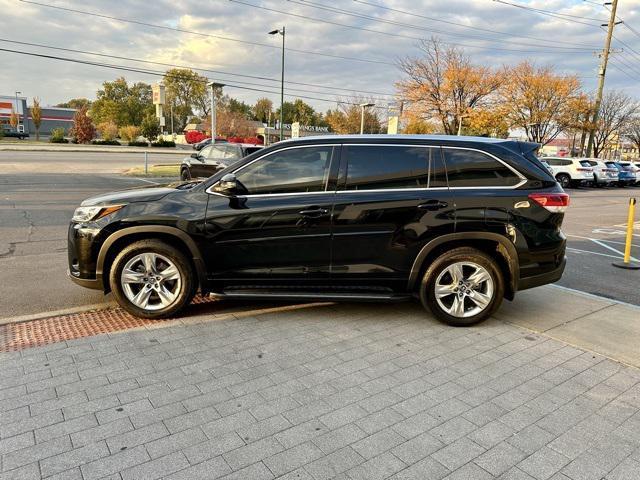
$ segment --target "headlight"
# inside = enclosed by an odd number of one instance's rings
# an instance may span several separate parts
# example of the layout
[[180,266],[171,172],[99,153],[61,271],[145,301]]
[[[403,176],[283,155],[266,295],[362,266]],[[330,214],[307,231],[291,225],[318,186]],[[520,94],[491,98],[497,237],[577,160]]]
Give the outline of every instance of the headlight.
[[74,212],[72,219],[72,221],[82,223],[91,221],[96,220],[103,217],[108,215],[124,207],[124,205],[109,205],[107,206],[94,206],[78,207]]

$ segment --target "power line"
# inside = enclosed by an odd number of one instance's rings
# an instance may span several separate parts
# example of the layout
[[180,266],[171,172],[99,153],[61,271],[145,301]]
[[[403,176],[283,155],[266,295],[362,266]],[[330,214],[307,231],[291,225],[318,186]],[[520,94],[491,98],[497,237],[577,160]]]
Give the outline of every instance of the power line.
[[[221,71],[202,68],[191,66],[166,63],[121,56],[67,48],[41,44],[0,38],[0,42],[10,43],[27,46],[50,49],[74,53],[77,53],[121,60],[131,61],[176,68],[183,68],[224,75],[237,76],[280,83],[280,79]],[[331,90],[338,90],[347,92],[388,96],[393,96],[393,94],[352,89],[336,87],[325,86],[300,82],[288,81],[286,83],[298,85],[316,87]],[[331,94],[335,94],[332,92],[315,92],[311,91],[310,93]],[[308,91],[303,89],[288,88],[291,90]],[[239,84],[244,82],[237,81]]]
[[[356,26],[319,18],[312,17],[276,9],[239,0],[227,0],[233,3],[239,4],[254,8],[315,22],[320,23],[328,24],[345,28],[379,34],[399,38],[421,41],[424,38],[397,33],[388,32]],[[496,51],[500,51],[524,53],[560,53],[557,51],[529,50],[499,48],[497,47],[488,47],[477,45],[466,44],[457,42],[443,41],[443,43],[455,46],[460,46],[470,48],[482,49]],[[573,51],[562,51],[562,53],[584,53]]]
[[595,19],[586,17],[577,16],[550,11],[513,3],[502,0],[492,0],[495,2],[509,6],[525,10],[530,11],[543,15],[564,20],[569,22],[581,24],[589,26],[598,27],[600,26],[600,24],[588,23],[580,20],[591,20],[599,22],[603,22],[604,20]]
[[[481,35],[465,34],[431,28],[426,28],[418,25],[375,17],[345,9],[320,4],[307,0],[285,0],[292,3],[329,12],[341,14],[385,24],[404,27],[418,30],[446,35],[465,37],[493,42],[530,46],[532,42],[521,42],[510,40],[498,39]],[[577,50],[590,50],[596,47],[588,47],[568,42],[555,42],[554,40],[553,45],[539,45],[545,48]],[[569,43],[572,47],[557,46],[557,43]],[[530,37],[526,37],[544,42],[550,42],[550,40]],[[478,29],[484,31],[490,31],[485,29]],[[519,37],[519,35],[511,35],[515,37]]]
[[[117,70],[171,78],[180,78],[179,76],[171,75],[167,75],[166,72],[109,64],[69,58],[32,52],[21,51],[10,49],[0,48],[0,52],[5,52],[66,62],[100,67]],[[334,99],[330,99],[304,95],[295,95],[285,93],[285,96],[337,104],[358,105],[358,103]],[[226,83],[225,87],[235,88],[243,90],[279,95],[280,92]],[[204,84],[208,84],[209,80],[198,81]],[[380,106],[376,106],[376,108],[386,109],[386,107]]]
[[[357,3],[393,12],[437,22],[439,22],[464,28],[491,33],[497,35],[529,39],[538,41],[549,42],[549,40],[535,37],[507,32],[503,32],[471,25],[467,25],[460,23],[438,18],[431,17],[408,11],[390,7],[362,0],[351,0]],[[554,40],[553,43],[562,43],[575,46],[579,46],[581,44],[558,40]],[[309,3],[307,0],[300,0]],[[588,47],[591,48],[598,48],[596,47]]]
[[[36,2],[31,0],[19,0],[20,2],[58,10],[111,20],[166,30],[206,37],[227,41],[246,44],[280,50],[280,47],[270,44],[245,40],[190,30],[162,25],[154,24],[146,22],[87,11]],[[385,65],[395,66],[394,63],[380,60],[343,56],[314,51],[310,51],[292,48],[287,48],[285,50],[293,53],[297,53],[320,56],[337,59]]]

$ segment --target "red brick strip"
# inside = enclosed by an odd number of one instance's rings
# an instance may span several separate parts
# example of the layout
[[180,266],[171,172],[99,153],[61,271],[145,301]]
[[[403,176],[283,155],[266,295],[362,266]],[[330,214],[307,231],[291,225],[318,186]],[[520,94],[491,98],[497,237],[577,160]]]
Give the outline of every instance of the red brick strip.
[[[51,317],[25,322],[4,325],[0,326],[0,352],[18,351],[24,349],[74,339],[135,328],[156,323],[163,320],[147,320],[134,317],[118,307]],[[209,303],[215,300],[210,297],[198,297],[194,298],[192,303],[197,304]]]

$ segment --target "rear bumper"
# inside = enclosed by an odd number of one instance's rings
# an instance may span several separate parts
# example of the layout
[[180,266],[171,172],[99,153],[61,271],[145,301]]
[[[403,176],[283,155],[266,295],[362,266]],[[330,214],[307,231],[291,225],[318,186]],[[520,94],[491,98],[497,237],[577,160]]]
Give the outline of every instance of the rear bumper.
[[518,279],[518,290],[524,290],[556,282],[561,278],[566,266],[566,256],[565,256],[559,266],[553,270],[537,275]]

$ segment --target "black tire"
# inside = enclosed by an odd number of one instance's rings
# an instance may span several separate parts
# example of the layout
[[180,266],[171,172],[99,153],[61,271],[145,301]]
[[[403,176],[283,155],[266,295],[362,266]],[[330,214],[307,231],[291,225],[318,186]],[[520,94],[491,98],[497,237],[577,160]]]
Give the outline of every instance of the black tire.
[[[449,325],[458,327],[474,325],[490,317],[501,305],[504,295],[504,280],[502,272],[496,261],[484,252],[470,247],[459,247],[444,253],[435,259],[424,274],[420,287],[420,299],[424,307],[431,311],[435,317]],[[483,310],[473,316],[465,317],[460,317],[449,314],[446,310],[441,307],[436,298],[435,289],[437,279],[448,267],[459,262],[469,262],[483,267],[489,274],[493,283],[493,293],[490,301]],[[463,305],[470,302],[463,300]]]
[[560,174],[556,175],[556,179],[562,188],[568,188],[571,184],[571,178],[568,174],[562,173],[558,173]]
[[[148,239],[135,242],[127,246],[117,255],[112,264],[109,274],[110,286],[114,297],[118,304],[128,312],[137,317],[149,319],[158,319],[173,316],[189,304],[198,288],[195,272],[193,267],[186,255],[174,247],[159,240]],[[172,285],[175,290],[175,299],[165,307],[151,310],[139,307],[130,300],[125,292],[125,288],[121,279],[123,269],[129,261],[144,253],[152,253],[170,260],[175,266],[179,274],[180,281],[170,282],[166,285]],[[160,297],[152,292],[151,296],[156,295],[160,304]]]
[[180,172],[180,179],[183,181],[187,181],[191,180],[191,176],[189,170],[186,168],[182,168]]

